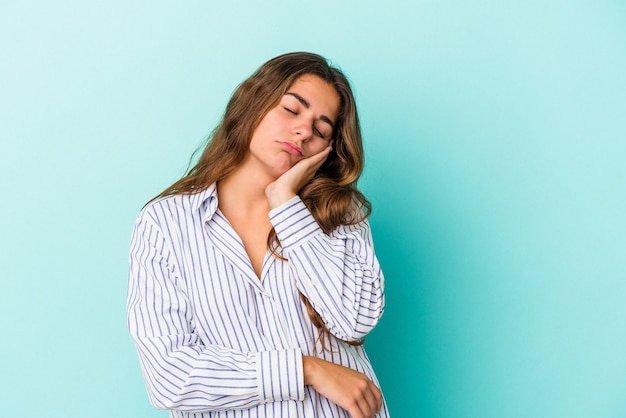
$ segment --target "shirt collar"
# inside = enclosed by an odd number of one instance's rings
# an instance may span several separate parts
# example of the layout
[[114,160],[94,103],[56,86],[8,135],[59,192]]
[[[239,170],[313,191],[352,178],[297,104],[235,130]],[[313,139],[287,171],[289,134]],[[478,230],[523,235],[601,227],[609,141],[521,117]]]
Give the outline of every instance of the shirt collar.
[[215,182],[207,188],[193,195],[192,196],[192,208],[196,211],[200,211],[202,217],[204,221],[210,220],[217,210],[218,206],[217,187]]

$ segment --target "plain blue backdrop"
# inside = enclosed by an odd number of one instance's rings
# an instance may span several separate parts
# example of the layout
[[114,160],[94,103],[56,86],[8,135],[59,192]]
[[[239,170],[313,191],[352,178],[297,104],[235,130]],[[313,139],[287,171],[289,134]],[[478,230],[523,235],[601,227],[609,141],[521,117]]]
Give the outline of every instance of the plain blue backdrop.
[[423,1],[214,2],[204,1],[0,1],[0,319],[0,415],[27,417],[166,417],[148,404],[134,348],[125,326],[125,307],[128,242],[134,219],[143,204],[183,174],[190,156],[218,121],[234,87],[266,60],[284,52],[306,50],[323,54],[344,69],[353,82],[364,130],[367,164],[361,187],[373,203],[372,228],[387,281],[387,312],[366,343],[393,416],[445,418],[626,417],[626,93],[626,4],[622,1]]

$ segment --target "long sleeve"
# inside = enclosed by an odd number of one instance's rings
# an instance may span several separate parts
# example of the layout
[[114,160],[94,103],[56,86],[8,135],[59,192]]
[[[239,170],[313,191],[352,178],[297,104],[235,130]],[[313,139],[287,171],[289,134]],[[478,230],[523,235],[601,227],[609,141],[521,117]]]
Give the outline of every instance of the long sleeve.
[[159,222],[144,211],[138,219],[131,240],[129,282],[127,306],[129,330],[135,341],[146,385],[151,402],[157,408],[187,411],[209,411],[231,409],[249,408],[259,404],[284,400],[303,400],[304,388],[301,351],[297,348],[254,352],[243,352],[220,346],[205,344],[196,332],[194,310],[182,283],[181,273],[167,233],[171,225],[160,226]]
[[384,278],[378,261],[374,252],[369,224],[365,221],[355,225],[342,225],[326,236],[300,198],[297,196],[282,205],[270,211],[270,220],[273,225],[299,289],[307,298],[322,318],[332,334],[343,340],[354,341],[363,337],[372,330],[377,323],[384,310]]

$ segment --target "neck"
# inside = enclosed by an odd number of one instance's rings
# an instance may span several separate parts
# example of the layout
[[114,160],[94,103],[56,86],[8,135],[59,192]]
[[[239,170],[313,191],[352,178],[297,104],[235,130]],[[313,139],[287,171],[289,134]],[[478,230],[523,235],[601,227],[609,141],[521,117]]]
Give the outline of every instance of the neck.
[[217,185],[219,198],[218,205],[222,212],[237,213],[243,215],[261,211],[265,213],[269,212],[269,206],[265,192],[266,187],[275,179],[265,178],[256,171],[249,170],[246,165],[242,165],[227,177],[219,181]]

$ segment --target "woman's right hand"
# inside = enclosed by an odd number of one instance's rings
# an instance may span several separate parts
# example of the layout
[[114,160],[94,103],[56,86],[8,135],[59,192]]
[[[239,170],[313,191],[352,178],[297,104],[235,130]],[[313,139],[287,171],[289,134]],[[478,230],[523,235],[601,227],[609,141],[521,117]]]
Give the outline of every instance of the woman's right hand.
[[311,356],[303,356],[304,383],[310,385],[319,393],[349,412],[352,418],[372,418],[382,408],[382,394],[379,388],[364,374],[349,368]]
[[297,195],[304,185],[313,178],[316,172],[326,160],[332,149],[332,141],[330,145],[316,154],[298,161],[295,165],[266,187],[265,193],[271,209],[275,208]]

